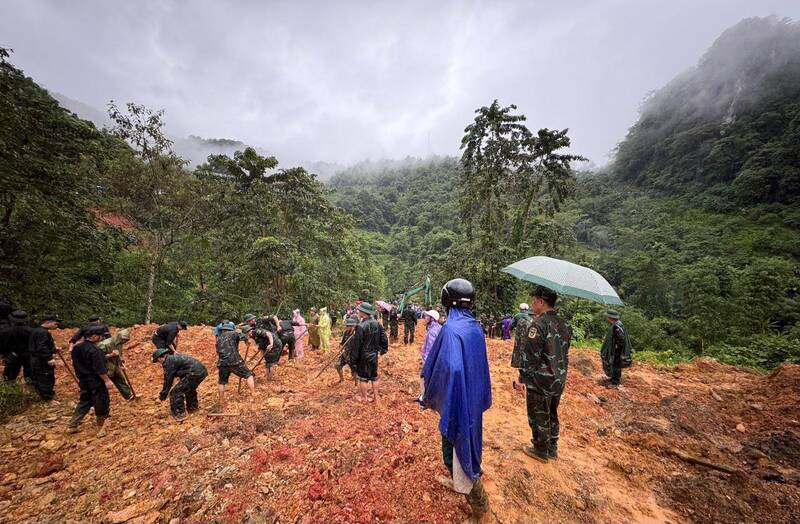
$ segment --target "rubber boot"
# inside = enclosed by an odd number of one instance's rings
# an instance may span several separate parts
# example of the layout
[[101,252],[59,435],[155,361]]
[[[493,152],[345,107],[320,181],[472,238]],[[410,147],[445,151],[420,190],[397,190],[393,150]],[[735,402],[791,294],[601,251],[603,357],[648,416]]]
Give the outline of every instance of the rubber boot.
[[98,416],[97,418],[96,416],[96,425],[98,429],[96,436],[101,438],[105,436],[106,432],[104,426],[107,417],[102,417]]
[[83,417],[83,415],[73,414],[68,426],[68,432],[73,434],[78,433],[79,429],[79,425]]

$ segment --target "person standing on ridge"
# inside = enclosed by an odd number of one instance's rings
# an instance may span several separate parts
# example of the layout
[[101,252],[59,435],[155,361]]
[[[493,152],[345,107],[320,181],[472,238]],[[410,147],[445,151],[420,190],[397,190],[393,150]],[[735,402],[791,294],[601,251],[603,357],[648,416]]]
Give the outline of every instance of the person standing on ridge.
[[[519,312],[513,318],[511,325],[511,329],[514,334],[514,340],[510,366],[519,369],[522,365],[522,355],[531,320],[531,316],[529,310],[529,306],[526,302],[519,305]],[[515,387],[517,387],[517,382],[515,381]],[[521,386],[522,390],[524,390],[524,386]]]
[[398,310],[398,306],[396,303],[392,303],[392,307],[393,306],[389,312],[389,325],[390,339],[392,343],[396,343],[398,339],[398,329],[399,321]]
[[442,288],[441,301],[447,311],[448,317],[431,349],[422,372],[425,384],[425,390],[422,400],[423,406],[431,408],[440,415],[439,428],[442,438],[443,460],[450,474],[450,478],[442,477],[439,482],[464,495],[472,511],[471,522],[484,522],[489,520],[490,509],[488,496],[481,482],[482,438],[482,415],[492,404],[491,385],[485,339],[480,326],[471,311],[475,303],[475,289],[469,281],[462,279],[452,279]]
[[524,453],[532,458],[545,463],[550,459],[555,459],[559,456],[557,447],[560,429],[558,414],[558,406],[566,383],[568,363],[568,353],[572,336],[572,329],[568,322],[562,318],[554,308],[558,297],[554,290],[538,285],[533,291],[531,305],[535,318],[531,321],[524,347],[520,372],[520,381],[525,385],[528,421],[532,432],[532,446],[523,446]]
[[[338,384],[344,381],[343,369],[345,365],[350,366],[349,358],[350,352],[350,348],[348,344],[350,340],[354,335],[356,326],[360,323],[356,316],[351,316],[346,319],[345,324],[345,328],[343,332],[339,347],[340,355],[338,360],[334,367],[338,374],[339,380],[334,385]],[[352,379],[358,383],[358,379],[354,366],[350,367]]]
[[404,344],[408,345],[414,343],[414,338],[417,319],[416,313],[410,304],[407,303],[402,313],[402,317],[404,322]]
[[609,327],[601,348],[601,358],[604,371],[609,379],[607,387],[612,388],[617,388],[620,384],[622,373],[622,369],[630,366],[632,362],[632,349],[627,332],[620,318],[620,314],[614,310],[607,310],[606,317]]
[[308,328],[305,320],[301,314],[299,309],[295,309],[293,312],[292,323],[295,339],[295,352],[296,358],[302,358],[304,355],[304,342],[303,338],[308,334]]
[[316,308],[312,307],[310,310],[309,320],[308,323],[309,343],[312,350],[318,349],[320,345],[319,330],[319,316]]

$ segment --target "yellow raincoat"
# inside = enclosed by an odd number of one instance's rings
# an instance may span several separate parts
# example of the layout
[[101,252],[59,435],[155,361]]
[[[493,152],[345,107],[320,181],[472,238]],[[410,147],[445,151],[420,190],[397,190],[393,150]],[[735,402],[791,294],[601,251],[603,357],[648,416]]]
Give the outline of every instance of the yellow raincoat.
[[318,333],[320,341],[320,348],[322,353],[326,353],[329,348],[331,333],[331,319],[327,312],[327,308],[320,308],[320,316],[318,324]]

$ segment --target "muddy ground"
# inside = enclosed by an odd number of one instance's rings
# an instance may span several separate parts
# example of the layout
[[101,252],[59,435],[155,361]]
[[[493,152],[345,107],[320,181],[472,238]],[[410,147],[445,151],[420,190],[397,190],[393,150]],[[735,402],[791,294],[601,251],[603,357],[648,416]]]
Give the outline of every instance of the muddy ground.
[[[381,364],[383,398],[379,406],[355,403],[352,383],[329,386],[337,375],[330,369],[317,380],[311,380],[327,358],[307,350],[305,359],[282,363],[272,384],[264,381],[263,367],[257,373],[257,395],[250,403],[245,390],[238,396],[234,378],[226,417],[209,417],[205,411],[217,402],[214,340],[209,327],[192,327],[180,337],[180,350],[201,359],[211,372],[200,388],[201,411],[179,425],[169,417],[167,404],[157,402],[162,376],[161,366],[150,363],[149,337],[155,326],[135,326],[127,355],[128,372],[141,399],[126,403],[114,390],[107,437],[97,438],[88,417],[77,436],[64,432],[78,392],[61,364],[57,368],[57,403],[40,404],[0,425],[0,522],[299,522],[451,522],[466,519],[469,510],[462,497],[437,484],[436,477],[444,473],[435,412],[421,412],[415,403],[421,326],[415,346],[393,345]],[[559,459],[544,465],[530,460],[519,449],[530,437],[523,397],[511,389],[510,342],[489,340],[494,406],[484,416],[484,478],[497,522],[800,522],[800,366],[783,365],[767,376],[701,359],[666,370],[639,363],[625,372],[620,390],[608,390],[597,384],[602,374],[597,352],[573,348],[567,389],[560,407],[562,434]],[[65,345],[70,331],[56,332],[57,343]]]

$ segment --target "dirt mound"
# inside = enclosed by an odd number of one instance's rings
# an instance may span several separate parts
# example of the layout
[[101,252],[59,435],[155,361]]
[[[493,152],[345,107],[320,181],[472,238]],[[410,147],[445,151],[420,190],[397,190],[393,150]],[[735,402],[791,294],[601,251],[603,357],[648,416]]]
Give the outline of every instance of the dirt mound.
[[[98,439],[87,421],[78,436],[64,433],[78,389],[59,363],[56,404],[40,405],[0,426],[0,522],[43,521],[167,522],[171,521],[272,522],[453,522],[467,517],[465,500],[434,481],[443,472],[436,415],[416,407],[419,343],[413,346],[393,345],[381,362],[383,401],[379,406],[355,403],[352,382],[330,387],[336,373],[327,370],[317,382],[310,379],[330,357],[307,351],[306,359],[282,363],[273,382],[265,383],[263,371],[257,371],[257,393],[253,403],[236,393],[236,380],[232,380],[228,417],[210,417],[203,411],[216,402],[214,338],[209,327],[192,327],[180,337],[179,350],[197,356],[211,372],[200,388],[201,412],[178,425],[169,418],[167,406],[156,401],[162,378],[161,366],[150,363],[150,337],[156,325],[134,326],[127,354],[128,372],[141,399],[128,404],[112,391],[112,413],[106,438]],[[510,388],[516,372],[508,367],[512,343],[489,339],[494,404],[484,419],[484,480],[499,522],[722,522],[790,521],[800,519],[799,444],[800,366],[784,366],[766,376],[703,360],[665,370],[638,364],[625,372],[622,389],[609,391],[597,384],[601,368],[596,351],[572,350],[573,368],[561,406],[560,459],[544,465],[530,461],[519,449],[530,437],[523,396]],[[56,334],[58,344],[67,345],[68,331]]]

